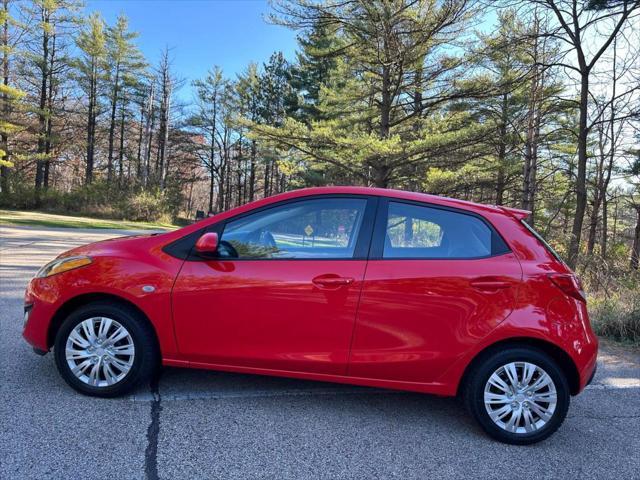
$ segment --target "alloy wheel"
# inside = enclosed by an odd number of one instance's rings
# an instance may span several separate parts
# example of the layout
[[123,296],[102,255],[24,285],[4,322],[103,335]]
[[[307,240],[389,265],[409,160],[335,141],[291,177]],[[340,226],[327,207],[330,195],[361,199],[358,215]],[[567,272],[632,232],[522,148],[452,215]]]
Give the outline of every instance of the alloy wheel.
[[116,384],[124,379],[130,371],[133,365],[135,356],[135,346],[130,332],[121,324],[115,320],[105,317],[92,317],[82,321],[72,329],[67,338],[65,349],[65,357],[71,373],[78,379],[89,386],[98,387],[108,387]]
[[540,367],[530,362],[520,362],[516,361],[504,365],[495,370],[486,382],[484,390],[484,405],[492,421],[502,429],[510,433],[521,434],[531,433],[542,429],[552,418],[556,409],[558,398],[556,387],[550,375]]

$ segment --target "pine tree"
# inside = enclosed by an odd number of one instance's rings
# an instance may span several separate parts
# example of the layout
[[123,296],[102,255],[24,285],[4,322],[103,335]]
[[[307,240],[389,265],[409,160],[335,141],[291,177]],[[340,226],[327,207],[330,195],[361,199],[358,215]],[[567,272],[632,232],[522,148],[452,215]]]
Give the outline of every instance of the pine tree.
[[[571,142],[573,133],[560,125],[564,116],[573,114],[571,105],[557,98],[564,87],[554,77],[555,71],[541,67],[551,62],[557,52],[553,39],[539,37],[540,26],[537,21],[527,24],[518,19],[515,10],[505,10],[499,14],[497,27],[492,34],[478,34],[477,47],[467,54],[468,64],[473,66],[472,74],[456,83],[467,91],[484,90],[483,94],[457,101],[451,105],[451,109],[471,112],[473,119],[485,129],[485,135],[461,167],[441,169],[430,169],[425,184],[426,189],[442,193],[461,195],[492,203],[517,206],[534,212],[527,220],[533,225],[535,217],[539,169],[546,175],[562,167],[550,161],[549,150]],[[546,165],[541,161],[544,153]]]
[[25,95],[23,91],[10,84],[11,63],[16,53],[15,37],[13,33],[16,29],[17,23],[12,17],[9,10],[10,0],[2,0],[2,10],[0,10],[0,52],[2,56],[2,83],[0,83],[0,111],[2,115],[0,122],[0,192],[5,193],[9,191],[9,168],[13,166],[16,157],[11,150],[8,138],[20,128],[12,118],[17,105]]
[[99,114],[100,106],[99,98],[102,81],[105,77],[106,61],[106,43],[104,22],[98,13],[93,13],[87,20],[86,27],[78,34],[77,45],[81,53],[80,58],[76,60],[77,79],[81,89],[85,92],[88,102],[86,130],[87,134],[86,147],[86,164],[85,183],[90,184],[93,180],[95,161],[96,133],[96,120]]
[[[259,96],[260,88],[260,78],[257,65],[252,62],[243,73],[238,78],[236,85],[236,91],[238,96],[239,108],[239,117],[247,119],[255,124],[261,122]],[[256,175],[258,148],[257,141],[254,137],[249,140],[249,168],[246,191],[248,191],[247,199],[253,202],[256,192]],[[245,129],[241,122],[237,128]]]
[[[271,55],[268,62],[263,65],[263,73],[260,78],[259,100],[260,104],[260,117],[263,124],[278,128],[283,126],[287,118],[296,110],[296,96],[291,85],[291,66],[285,59],[281,51]],[[269,196],[282,190],[284,179],[279,171],[278,162],[278,152],[272,149],[263,149],[264,159],[264,196]]]
[[341,44],[335,28],[330,25],[328,19],[321,17],[313,21],[313,25],[307,34],[298,38],[299,50],[296,55],[297,62],[291,67],[291,86],[298,93],[297,110],[295,115],[297,119],[308,124],[312,121],[321,119],[321,112],[318,106],[321,96],[321,89],[328,84],[329,79],[336,66]]
[[38,121],[37,130],[37,138],[35,184],[36,190],[48,187],[52,146],[52,136],[54,117],[56,113],[56,92],[65,81],[64,75],[68,70],[69,63],[67,55],[67,38],[75,33],[78,21],[77,12],[81,4],[78,0],[32,0],[29,5],[24,7],[25,15],[32,19],[29,29],[25,54],[26,69],[37,81],[34,92],[27,96],[33,98]]
[[297,152],[302,157],[323,164],[331,164],[360,181],[386,187],[393,182],[402,182],[408,171],[415,173],[415,169],[428,163],[430,158],[461,148],[480,137],[463,112],[444,116],[440,106],[461,93],[448,90],[461,62],[456,57],[436,58],[436,50],[456,37],[470,15],[469,2],[457,0],[441,4],[426,0],[407,3],[401,0],[320,4],[310,4],[303,0],[278,3],[276,22],[303,30],[315,25],[324,25],[335,30],[340,38],[339,46],[340,56],[326,88],[322,88],[318,107],[322,119],[311,123],[310,128],[290,116],[282,127],[267,125],[252,125],[253,134],[266,141]]
[[[108,77],[110,91],[109,98],[110,119],[109,124],[107,174],[108,182],[112,180],[114,168],[115,142],[118,104],[120,104],[121,118],[126,112],[126,85],[123,85],[127,76],[136,77],[146,66],[142,55],[133,41],[138,37],[138,33],[128,31],[128,20],[124,15],[120,15],[114,26],[107,28],[106,32]],[[123,172],[122,157],[124,138],[124,121],[120,121],[120,147],[119,170]]]

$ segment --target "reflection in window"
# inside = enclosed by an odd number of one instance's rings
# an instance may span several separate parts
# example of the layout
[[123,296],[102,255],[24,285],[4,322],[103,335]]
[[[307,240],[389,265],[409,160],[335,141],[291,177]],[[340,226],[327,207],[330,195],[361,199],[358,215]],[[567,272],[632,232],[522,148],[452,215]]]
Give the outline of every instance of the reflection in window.
[[271,208],[231,221],[226,225],[221,238],[219,253],[221,257],[259,259],[282,258],[352,258],[366,203],[366,199],[346,198],[328,198],[297,201]]

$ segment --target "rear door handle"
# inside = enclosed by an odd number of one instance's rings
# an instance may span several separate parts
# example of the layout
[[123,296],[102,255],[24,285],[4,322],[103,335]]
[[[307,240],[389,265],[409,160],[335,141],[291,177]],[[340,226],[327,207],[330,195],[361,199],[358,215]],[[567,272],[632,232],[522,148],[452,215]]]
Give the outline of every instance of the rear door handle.
[[324,288],[338,288],[342,286],[348,285],[354,282],[354,278],[350,277],[341,277],[336,275],[330,274],[325,275],[320,275],[312,279],[312,282],[317,286]]
[[507,281],[496,280],[488,279],[477,279],[470,282],[471,287],[475,289],[480,291],[493,292],[500,290],[506,289],[511,287],[511,283]]

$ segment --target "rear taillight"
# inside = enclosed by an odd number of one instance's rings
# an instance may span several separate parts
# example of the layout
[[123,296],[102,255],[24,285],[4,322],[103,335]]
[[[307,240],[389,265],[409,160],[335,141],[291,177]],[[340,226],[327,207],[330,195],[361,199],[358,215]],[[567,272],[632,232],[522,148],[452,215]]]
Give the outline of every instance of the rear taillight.
[[561,290],[567,295],[585,303],[587,301],[580,281],[575,274],[563,274],[556,273],[548,275],[551,281]]

